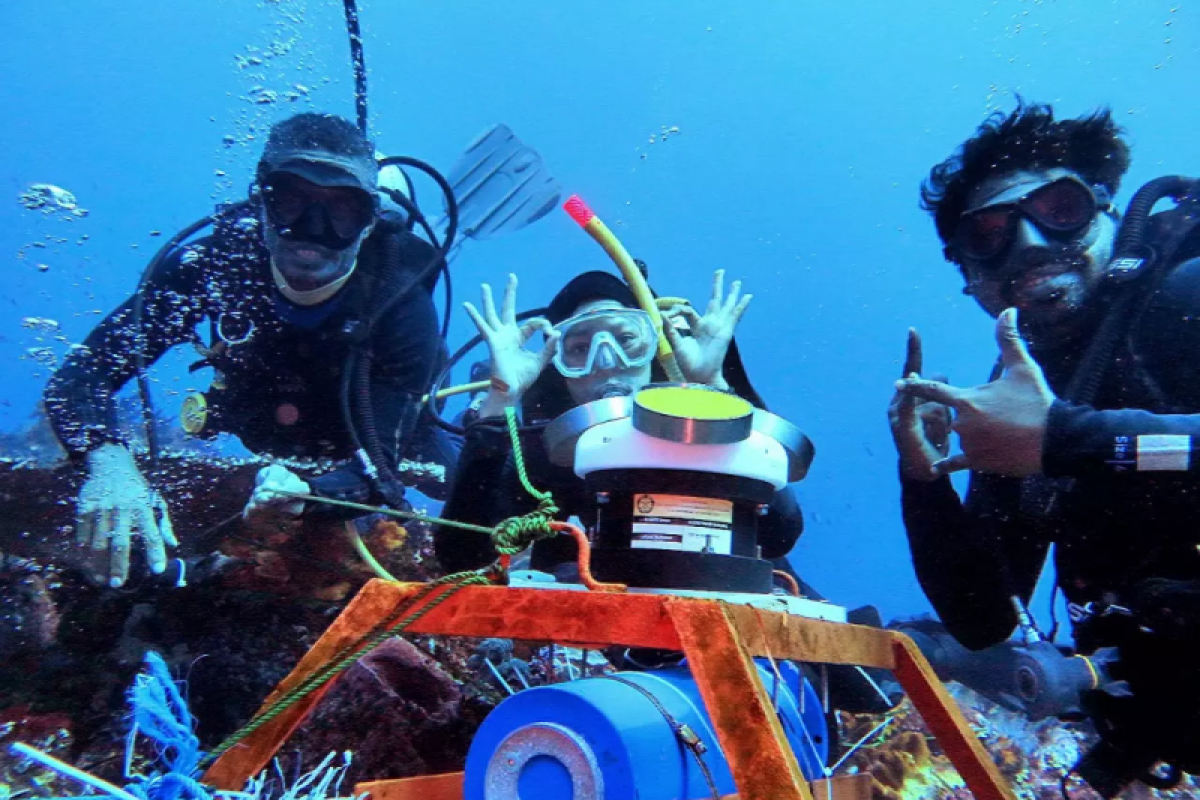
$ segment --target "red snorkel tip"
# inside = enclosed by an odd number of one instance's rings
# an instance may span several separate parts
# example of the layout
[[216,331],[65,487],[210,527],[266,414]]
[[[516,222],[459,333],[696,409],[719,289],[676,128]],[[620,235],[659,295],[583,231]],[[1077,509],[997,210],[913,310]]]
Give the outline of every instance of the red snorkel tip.
[[586,226],[591,220],[595,218],[595,214],[578,195],[572,195],[565,203],[563,207],[570,217],[581,226]]

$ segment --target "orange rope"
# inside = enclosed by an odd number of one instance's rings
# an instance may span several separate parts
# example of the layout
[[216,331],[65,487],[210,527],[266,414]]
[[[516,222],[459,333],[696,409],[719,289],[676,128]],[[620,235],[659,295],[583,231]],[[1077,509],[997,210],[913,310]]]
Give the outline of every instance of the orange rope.
[[786,583],[791,594],[797,597],[803,597],[797,581],[791,574],[781,570],[774,570],[773,575]]
[[578,552],[577,564],[581,582],[591,591],[608,592],[625,592],[628,588],[626,584],[598,582],[593,576],[590,569],[590,543],[582,530],[578,527],[567,522],[554,520],[549,523],[549,527],[557,532],[570,534],[576,540]]

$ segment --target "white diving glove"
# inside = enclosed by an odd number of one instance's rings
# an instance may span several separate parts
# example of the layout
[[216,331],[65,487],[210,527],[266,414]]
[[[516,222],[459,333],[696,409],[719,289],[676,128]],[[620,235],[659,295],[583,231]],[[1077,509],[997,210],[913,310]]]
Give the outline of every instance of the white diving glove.
[[130,451],[122,445],[111,443],[102,445],[89,453],[87,459],[89,474],[80,491],[77,506],[76,544],[91,549],[86,560],[90,566],[89,577],[96,584],[120,587],[128,580],[132,542],[140,536],[151,572],[161,574],[167,566],[167,547],[178,546],[171,523],[166,502],[147,482],[139,470]]
[[279,514],[289,517],[298,517],[303,513],[305,501],[288,497],[287,494],[312,494],[311,486],[290,470],[280,465],[271,465],[260,470],[256,476],[254,489],[243,512],[243,519],[249,520],[267,514]]

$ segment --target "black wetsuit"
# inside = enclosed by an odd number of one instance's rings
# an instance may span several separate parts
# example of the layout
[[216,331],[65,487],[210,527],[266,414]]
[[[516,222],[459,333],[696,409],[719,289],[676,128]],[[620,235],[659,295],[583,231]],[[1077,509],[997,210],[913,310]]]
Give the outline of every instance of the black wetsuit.
[[[1051,542],[1055,543],[1057,578],[1076,619],[1076,641],[1083,650],[1114,643],[1090,612],[1125,608],[1149,578],[1189,582],[1200,579],[1200,301],[1200,258],[1175,266],[1152,295],[1119,348],[1092,406],[1076,406],[1058,399],[1051,408],[1044,444],[1044,476],[1022,479],[972,473],[966,501],[962,503],[946,477],[930,483],[902,480],[904,518],[918,578],[929,600],[954,637],[971,649],[983,648],[1008,638],[1018,622],[1008,598],[1014,593],[1029,601]],[[1062,395],[1085,347],[1033,349],[1054,392]],[[1049,513],[1045,511],[1049,479],[1069,479]],[[1154,441],[1136,437],[1162,433],[1183,438]],[[1187,255],[1195,256],[1194,236],[1188,242]]]
[[[430,244],[392,224],[381,222],[362,246],[353,276],[331,300],[310,308],[286,301],[273,285],[268,255],[253,219],[219,227],[214,235],[174,250],[150,279],[144,294],[145,361],[150,364],[175,345],[201,342],[195,328],[207,319],[215,346],[206,359],[219,373],[207,394],[211,412],[204,431],[235,433],[251,451],[278,457],[349,459],[354,454],[341,409],[339,387],[356,320],[360,324],[377,298],[411,281],[436,255]],[[413,451],[411,441],[420,416],[420,400],[442,355],[436,311],[427,288],[418,285],[393,307],[370,332],[370,393],[379,440],[393,468],[399,456]],[[115,419],[114,394],[137,373],[133,297],[108,316],[68,358],[47,387],[45,399],[52,426],[70,454],[77,457],[103,443],[123,441]],[[355,458],[347,464],[310,481],[315,493],[360,501],[379,501]],[[391,237],[399,252],[391,270],[384,270],[384,239]]]
[[[510,517],[527,513],[537,508],[537,503],[522,486],[515,466],[508,432],[502,420],[480,420],[468,426],[466,439],[458,465],[456,480],[443,512],[446,518],[490,526]],[[539,434],[522,436],[522,449],[531,483],[537,489],[551,492],[560,510],[559,519],[577,516],[588,526],[595,523],[594,501],[585,494],[585,483],[568,468],[558,467],[550,463]],[[783,560],[803,531],[802,513],[790,487],[777,493],[767,514],[759,519],[758,540],[765,558]],[[482,534],[440,528],[435,538],[436,556],[445,570],[453,572],[485,566],[497,558],[488,537]],[[575,543],[565,536],[535,544],[530,565],[536,570],[551,571],[562,563],[574,563]]]

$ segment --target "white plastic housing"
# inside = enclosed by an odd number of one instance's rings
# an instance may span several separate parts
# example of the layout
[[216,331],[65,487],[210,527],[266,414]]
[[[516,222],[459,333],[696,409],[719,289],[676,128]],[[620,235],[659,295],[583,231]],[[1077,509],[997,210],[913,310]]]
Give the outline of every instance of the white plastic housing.
[[667,469],[695,471],[742,477],[769,483],[777,490],[787,485],[788,459],[784,447],[778,442],[756,431],[746,440],[734,444],[714,445],[683,444],[655,438],[634,429],[631,418],[625,417],[596,425],[583,433],[576,446],[574,472],[582,478],[595,471],[625,469]]

